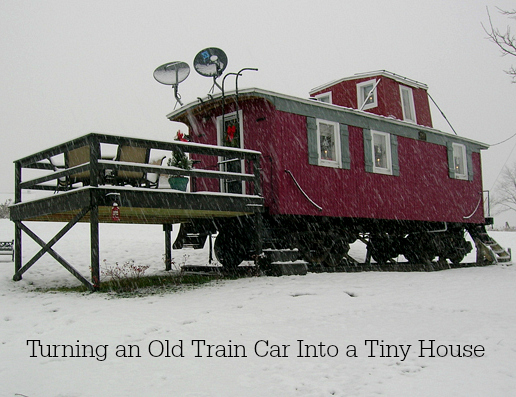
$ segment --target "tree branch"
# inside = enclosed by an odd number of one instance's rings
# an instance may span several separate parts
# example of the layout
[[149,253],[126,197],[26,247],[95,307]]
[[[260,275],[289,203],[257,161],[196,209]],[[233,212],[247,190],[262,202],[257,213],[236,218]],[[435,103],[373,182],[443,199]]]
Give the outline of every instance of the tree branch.
[[[510,26],[507,26],[505,31],[500,31],[500,29],[494,27],[491,16],[487,7],[486,7],[489,23],[489,27],[487,28],[482,24],[484,30],[488,36],[488,39],[497,45],[501,51],[503,56],[509,55],[516,56],[516,37],[511,32]],[[516,19],[516,10],[503,10],[498,8],[498,11],[502,14],[512,19]],[[513,77],[513,83],[516,83],[516,68],[512,66],[505,72]]]

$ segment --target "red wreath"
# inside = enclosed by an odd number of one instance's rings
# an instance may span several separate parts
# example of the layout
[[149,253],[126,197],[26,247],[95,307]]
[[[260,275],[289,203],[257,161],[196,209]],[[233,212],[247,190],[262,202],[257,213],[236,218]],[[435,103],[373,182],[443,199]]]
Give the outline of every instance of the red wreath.
[[234,136],[236,132],[236,125],[229,125],[227,129],[227,140],[230,142],[232,142],[234,138]]

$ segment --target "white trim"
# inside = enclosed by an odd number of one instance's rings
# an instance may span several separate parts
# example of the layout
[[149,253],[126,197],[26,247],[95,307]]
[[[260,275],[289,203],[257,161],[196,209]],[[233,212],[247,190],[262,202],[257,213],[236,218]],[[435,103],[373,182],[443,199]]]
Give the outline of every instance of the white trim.
[[[357,94],[357,109],[365,110],[377,107],[378,105],[377,87],[375,87],[377,80],[373,79],[374,80],[369,80],[361,82],[356,84]],[[364,92],[363,87],[370,86],[374,87],[372,94],[373,98],[372,102],[368,104],[366,103],[362,108],[362,106],[366,100],[366,95],[370,92]]]
[[[332,91],[330,91],[320,94],[314,96],[315,99],[321,102],[331,104],[333,103],[332,98]],[[326,98],[328,98],[328,100],[323,100]]]
[[[341,159],[340,136],[340,128],[339,123],[321,119],[316,119],[317,131],[317,141],[318,161],[318,165],[323,166],[337,168],[341,168]],[[333,126],[335,151],[335,160],[323,159],[321,153],[321,139],[320,124],[324,124]]]
[[[373,172],[381,174],[392,175],[392,162],[391,143],[390,134],[381,131],[371,130],[371,144],[372,150],[373,168]],[[375,135],[385,137],[385,149],[386,151],[385,155],[387,167],[383,167],[377,166],[375,152],[375,145],[374,143],[375,139]]]
[[[239,121],[240,143],[240,149],[244,149],[244,141],[243,118],[243,114],[242,110],[238,110],[238,115],[236,111],[222,115],[217,117],[216,121],[217,129],[217,145],[223,147],[222,136],[223,132],[222,127],[222,119],[226,120],[237,117]],[[220,193],[227,193],[224,179],[220,179]],[[241,172],[245,174],[245,162],[242,158],[241,163]],[[242,181],[242,194],[246,194],[246,185],[245,181]],[[223,161],[225,157],[219,156],[218,159],[219,163]],[[226,171],[223,165],[221,163],[220,167],[220,171]]]
[[[477,146],[482,150],[488,149],[490,145],[465,137],[460,137],[451,133],[438,130],[434,128],[421,125],[416,125],[400,120],[385,116],[367,112],[360,112],[356,109],[349,108],[317,101],[313,99],[308,99],[296,97],[286,94],[279,93],[272,91],[254,87],[255,88],[246,88],[239,91],[239,97],[242,98],[245,96],[269,96],[308,105],[335,110],[346,114],[357,115],[373,120],[383,120],[387,121],[391,124],[405,126],[441,136],[447,138],[459,139],[464,142],[470,143]],[[166,117],[170,120],[182,114],[186,114],[200,104],[201,100],[195,100],[167,114]],[[208,102],[213,100],[222,99],[221,92],[209,97],[201,98],[202,102]],[[236,94],[235,90],[225,93],[226,99]]]
[[[462,144],[456,143],[452,143],[453,155],[453,161],[455,173],[455,179],[468,180],[468,166],[466,146]],[[456,152],[458,155],[460,151],[463,173],[459,173],[457,170],[458,168],[455,162],[456,157],[457,159]],[[460,164],[459,167],[460,169]]]
[[[409,122],[413,123],[417,123],[415,107],[412,88],[400,84],[400,97],[402,109],[403,116],[403,120]],[[403,97],[405,91],[408,96],[408,101],[409,109],[406,108],[404,102]],[[406,113],[410,112],[413,118],[409,118],[410,114]]]

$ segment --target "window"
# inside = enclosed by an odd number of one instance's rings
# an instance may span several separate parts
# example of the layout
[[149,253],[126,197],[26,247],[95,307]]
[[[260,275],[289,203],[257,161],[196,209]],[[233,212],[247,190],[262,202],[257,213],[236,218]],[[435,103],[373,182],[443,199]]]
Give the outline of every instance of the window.
[[373,172],[377,173],[390,174],[392,173],[392,169],[391,162],[392,164],[390,145],[390,135],[386,133],[376,131],[372,131],[373,163]]
[[314,98],[318,101],[331,104],[332,102],[332,92],[331,91],[321,94],[315,96]]
[[379,131],[365,129],[363,130],[364,142],[364,155],[366,172],[377,173],[398,176],[399,172],[398,147],[398,136]]
[[470,148],[466,145],[461,143],[453,142],[447,142],[448,158],[448,162],[449,174],[450,178],[457,179],[473,181],[474,177],[473,167],[472,160],[472,152]]
[[401,100],[403,115],[403,120],[411,122],[416,123],[415,107],[414,106],[413,92],[411,88],[404,86],[400,85]]
[[350,169],[351,165],[351,159],[349,147],[349,133],[347,125],[336,122],[307,117],[306,122],[307,130],[308,162],[310,165],[330,167],[346,169]]
[[454,174],[456,179],[462,179],[467,180],[468,178],[467,160],[466,153],[466,146],[461,144],[455,143],[452,144],[453,152],[453,162]]
[[317,135],[318,143],[319,165],[338,167],[340,166],[340,150],[339,127],[338,123],[317,119]]
[[377,107],[377,93],[376,86],[377,80],[370,80],[357,84],[357,108],[364,110],[372,108]]

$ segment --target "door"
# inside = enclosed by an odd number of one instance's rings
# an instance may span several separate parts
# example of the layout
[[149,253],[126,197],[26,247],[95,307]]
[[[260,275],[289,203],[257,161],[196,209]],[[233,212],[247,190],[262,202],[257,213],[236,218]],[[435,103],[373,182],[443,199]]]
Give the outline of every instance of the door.
[[[218,143],[219,146],[238,148],[244,148],[242,125],[242,110],[217,117]],[[244,160],[229,156],[227,157],[219,157],[219,167],[220,171],[238,173],[242,173],[244,169]],[[221,192],[228,193],[245,194],[245,185],[243,181],[233,180],[231,178],[221,180]]]

